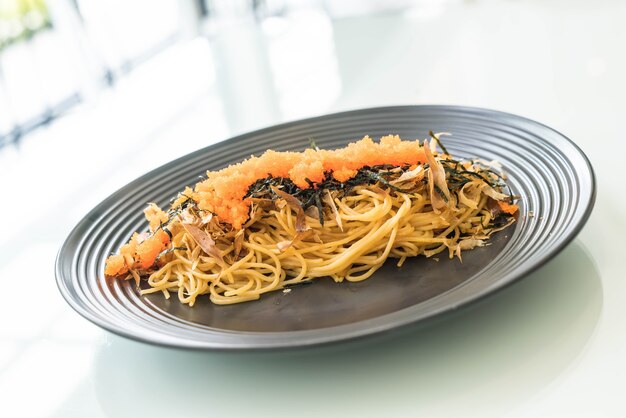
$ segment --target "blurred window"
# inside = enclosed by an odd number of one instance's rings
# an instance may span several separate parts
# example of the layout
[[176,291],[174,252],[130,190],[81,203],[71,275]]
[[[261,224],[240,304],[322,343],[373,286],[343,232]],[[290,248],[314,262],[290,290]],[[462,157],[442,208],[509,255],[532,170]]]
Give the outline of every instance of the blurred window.
[[25,134],[49,122],[75,106],[114,84],[117,79],[175,42],[179,36],[185,3],[172,0],[0,0],[0,146],[17,141]]

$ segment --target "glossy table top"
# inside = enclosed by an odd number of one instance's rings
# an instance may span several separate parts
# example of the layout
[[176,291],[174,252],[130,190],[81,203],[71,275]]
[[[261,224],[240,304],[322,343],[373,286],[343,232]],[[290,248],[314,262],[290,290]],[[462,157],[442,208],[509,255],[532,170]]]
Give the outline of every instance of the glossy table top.
[[[242,18],[217,28],[207,37],[180,41],[77,110],[25,139],[19,148],[0,148],[0,189],[4,198],[0,211],[5,231],[0,240],[0,278],[6,293],[0,306],[0,408],[9,416],[45,417],[208,416],[394,416],[625,417],[623,389],[626,385],[626,310],[622,232],[626,231],[626,200],[622,178],[626,155],[622,124],[626,111],[626,26],[626,3],[617,1],[588,2],[578,1],[469,1],[465,2],[422,2],[411,10],[396,13],[332,18],[320,9],[304,9],[255,24]],[[306,350],[259,353],[190,352],[145,345],[106,333],[76,314],[61,298],[54,281],[54,258],[67,233],[86,212],[119,187],[169,160],[242,132],[297,118],[357,108],[399,104],[455,104],[494,108],[535,119],[562,132],[578,144],[589,157],[597,174],[598,194],[594,212],[577,239],[550,263],[511,287],[479,303],[413,329],[351,343]]]

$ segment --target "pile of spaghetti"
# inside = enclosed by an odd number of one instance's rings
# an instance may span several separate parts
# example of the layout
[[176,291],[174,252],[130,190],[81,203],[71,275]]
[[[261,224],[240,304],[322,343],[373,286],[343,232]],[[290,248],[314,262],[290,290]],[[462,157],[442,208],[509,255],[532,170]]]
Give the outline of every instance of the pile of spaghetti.
[[264,293],[328,275],[337,282],[366,280],[390,257],[399,259],[398,267],[409,257],[422,254],[428,258],[445,251],[450,258],[461,257],[462,251],[485,245],[490,235],[514,223],[518,208],[497,163],[478,160],[454,160],[439,140],[440,134],[431,134],[431,140],[402,141],[398,136],[385,136],[377,142],[367,137],[338,150],[320,150],[316,146],[303,152],[281,152],[269,151],[218,171],[207,173],[207,179],[180,193],[166,212],[151,203],[144,212],[149,224],[149,231],[134,234],[118,252],[107,259],[105,270],[106,276],[148,281],[141,293],[161,292],[167,297],[175,291],[181,302],[193,305],[198,296],[208,294],[215,304],[229,304],[257,299]]

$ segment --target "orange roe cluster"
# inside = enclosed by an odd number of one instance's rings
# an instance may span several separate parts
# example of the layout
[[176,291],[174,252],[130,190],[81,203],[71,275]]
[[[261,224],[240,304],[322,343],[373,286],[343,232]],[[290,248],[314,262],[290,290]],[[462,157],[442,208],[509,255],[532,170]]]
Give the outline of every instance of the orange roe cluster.
[[269,150],[259,157],[254,156],[240,163],[232,165],[219,171],[207,172],[207,179],[197,184],[191,197],[196,201],[200,209],[209,211],[217,215],[220,221],[229,223],[236,229],[240,229],[249,217],[250,199],[244,199],[249,187],[258,180],[269,176],[288,178],[303,190],[311,187],[307,179],[314,183],[318,183],[324,180],[326,172],[330,172],[337,181],[344,182],[355,176],[358,170],[366,166],[388,164],[396,166],[410,165],[427,162],[424,151],[418,140],[412,141],[402,141],[398,135],[383,136],[377,144],[368,136],[343,148],[334,150],[320,150],[308,149],[303,152],[278,152]]
[[506,203],[505,201],[499,201],[497,202],[501,210],[505,213],[510,214],[508,215],[513,215],[519,210],[519,206],[518,205]]
[[146,270],[152,267],[159,253],[166,249],[170,241],[169,235],[164,230],[158,230],[155,234],[142,241],[138,233],[133,234],[129,242],[121,247],[119,253],[112,255],[107,259],[105,269],[105,274],[109,276],[117,276],[127,273],[129,269],[140,270]]
[[147,270],[153,266],[159,254],[168,247],[170,240],[170,236],[162,229],[157,229],[161,223],[167,221],[167,215],[154,204],[150,204],[144,211],[147,220],[149,221],[152,234],[143,233],[143,234],[134,233],[129,242],[121,247],[119,253],[110,256],[106,261],[105,274],[109,276],[117,276],[125,274],[131,269],[138,270]]

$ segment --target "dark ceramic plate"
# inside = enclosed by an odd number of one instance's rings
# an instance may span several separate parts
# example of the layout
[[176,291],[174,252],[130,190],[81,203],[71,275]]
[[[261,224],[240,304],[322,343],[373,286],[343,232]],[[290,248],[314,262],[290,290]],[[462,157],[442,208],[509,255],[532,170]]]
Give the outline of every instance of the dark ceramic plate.
[[[475,301],[521,278],[550,259],[574,238],[589,216],[595,199],[594,176],[588,160],[578,147],[563,135],[544,125],[518,116],[484,109],[448,106],[402,106],[359,110],[335,114],[284,124],[239,136],[195,152],[163,166],[130,183],[97,206],[72,231],[57,256],[56,277],[62,295],[76,311],[94,323],[110,331],[133,339],[169,346],[206,349],[258,349],[305,346],[338,341],[379,333],[429,318]],[[141,212],[147,202],[154,201],[163,206],[186,185],[193,185],[207,169],[215,170],[266,150],[303,150],[312,136],[321,148],[340,147],[367,134],[376,138],[392,132],[406,138],[426,138],[429,130],[453,132],[453,137],[445,137],[445,145],[453,155],[497,160],[505,166],[513,192],[522,196],[520,217],[515,226],[494,236],[491,245],[464,253],[463,263],[443,257],[438,261],[421,257],[408,260],[401,269],[391,261],[365,282],[336,284],[329,279],[320,279],[309,285],[296,287],[287,295],[279,291],[265,295],[258,301],[228,306],[214,306],[205,298],[193,308],[180,304],[175,297],[167,301],[159,294],[141,297],[131,281],[106,280],[102,273],[106,257],[127,240],[133,231],[147,228]]]

